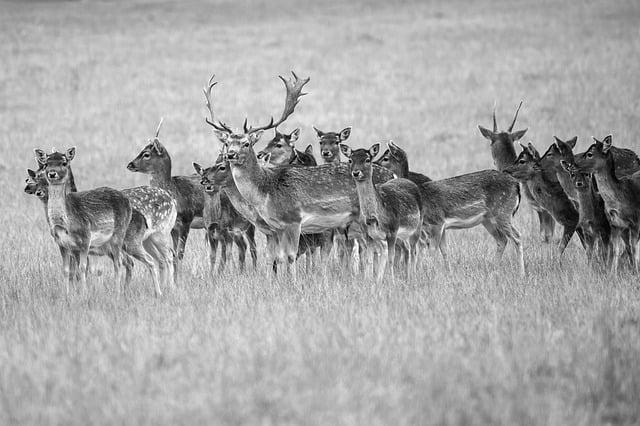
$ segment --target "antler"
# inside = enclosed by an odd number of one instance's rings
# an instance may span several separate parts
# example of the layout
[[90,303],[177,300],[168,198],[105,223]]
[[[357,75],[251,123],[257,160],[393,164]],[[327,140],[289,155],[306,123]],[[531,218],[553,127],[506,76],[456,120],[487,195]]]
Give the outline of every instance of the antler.
[[266,130],[274,128],[283,123],[294,111],[301,97],[308,93],[302,93],[303,87],[310,81],[309,77],[305,79],[300,79],[292,70],[291,73],[294,79],[286,79],[282,76],[279,76],[286,88],[286,95],[284,108],[281,117],[276,123],[272,117],[267,125],[255,128],[247,126],[247,122],[246,118],[243,126],[245,133],[261,130]]
[[163,124],[163,118],[162,116],[157,127],[155,134],[155,139],[158,139],[162,124]]
[[523,103],[522,99],[515,113],[512,124],[510,126],[508,129],[508,132],[511,132],[516,122],[517,117],[520,109]]
[[497,103],[498,102],[494,101],[493,114],[493,132],[496,133],[497,133],[498,129],[497,130],[496,113],[496,107]]
[[205,118],[206,123],[213,127],[217,130],[229,133],[232,133],[232,131],[227,125],[220,121],[216,122],[211,97],[213,87],[218,83],[214,79],[216,74],[212,74],[212,75],[208,81],[208,85],[203,88],[203,92],[205,97],[205,104],[210,114],[211,119]]

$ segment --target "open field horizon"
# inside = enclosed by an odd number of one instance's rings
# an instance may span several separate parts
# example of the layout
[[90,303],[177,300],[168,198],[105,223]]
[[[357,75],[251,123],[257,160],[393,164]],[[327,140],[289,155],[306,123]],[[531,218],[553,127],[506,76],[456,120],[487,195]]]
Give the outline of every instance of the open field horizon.
[[[578,152],[587,148],[592,138],[613,134],[613,143],[640,152],[640,61],[640,4],[632,1],[453,2],[320,2],[279,0],[275,2],[186,1],[84,2],[1,2],[0,9],[0,144],[5,160],[0,163],[0,209],[5,225],[0,251],[0,424],[142,423],[149,424],[640,424],[640,288],[637,277],[625,271],[616,277],[590,269],[578,241],[572,241],[561,260],[540,240],[531,210],[524,201],[515,221],[523,236],[528,277],[519,279],[512,245],[499,263],[493,259],[494,242],[483,228],[448,232],[452,272],[447,275],[436,252],[421,259],[419,279],[380,284],[339,272],[301,277],[299,286],[269,281],[260,238],[259,269],[237,277],[235,265],[212,284],[208,274],[208,254],[203,231],[192,230],[179,287],[156,300],[144,269],[137,265],[130,295],[114,299],[111,270],[102,259],[104,275],[91,278],[96,288],[65,300],[59,252],[50,235],[39,200],[23,193],[26,168],[34,168],[33,148],[78,148],[72,167],[81,190],[103,185],[124,188],[148,183],[148,177],[124,169],[152,136],[160,116],[165,118],[160,137],[172,156],[174,174],[192,174],[192,161],[210,166],[220,148],[206,123],[202,88],[213,72],[217,78],[214,100],[220,119],[239,127],[245,117],[261,123],[282,109],[283,88],[276,76],[291,71],[311,77],[306,96],[281,130],[303,129],[297,146],[318,148],[312,126],[328,131],[354,126],[348,144],[355,148],[392,140],[408,151],[412,168],[436,179],[493,167],[488,145],[476,125],[490,126],[495,101],[499,129],[507,127],[520,100],[525,100],[517,125],[542,153],[554,139],[578,136]],[[257,147],[262,148],[272,135],[266,133]]]

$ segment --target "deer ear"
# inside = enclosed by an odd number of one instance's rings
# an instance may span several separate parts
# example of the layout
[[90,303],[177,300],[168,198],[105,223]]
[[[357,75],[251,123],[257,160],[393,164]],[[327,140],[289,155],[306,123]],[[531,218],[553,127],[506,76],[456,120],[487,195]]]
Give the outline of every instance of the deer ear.
[[76,149],[75,147],[70,147],[72,148],[67,149],[66,153],[67,161],[70,161],[75,157]]
[[352,153],[352,151],[350,147],[344,144],[340,144],[340,150],[345,157],[350,158]]
[[373,145],[372,145],[370,149],[369,148],[369,153],[372,159],[376,157],[378,154],[380,149],[380,145],[381,144],[377,143]]
[[319,138],[323,136],[324,134],[324,132],[323,132],[315,127],[316,126],[312,126],[316,133]]
[[35,171],[31,169],[27,169],[28,176],[32,178],[35,178],[36,177],[36,173]]
[[271,152],[264,154],[261,160],[263,166],[266,166],[270,164]]
[[528,130],[529,129],[525,129],[523,130],[517,131],[512,133],[511,136],[512,136],[512,140],[515,141],[519,140],[525,135]]
[[289,143],[292,147],[298,139],[300,135],[300,130],[301,129],[297,128],[290,134],[290,141]]
[[535,160],[540,160],[540,156],[538,151],[537,150],[530,141],[527,146],[528,150]]
[[495,138],[495,134],[494,132],[479,125],[478,127],[482,135],[487,139],[491,141]]
[[201,166],[198,163],[194,162],[192,164],[197,174],[202,176],[203,174],[203,170]]
[[387,144],[388,147],[390,151],[395,152],[400,151],[401,149],[400,147],[395,144],[391,139]]
[[152,143],[153,150],[154,149],[157,153],[158,155],[162,155],[164,150],[163,146],[162,145],[159,141],[158,139],[154,139]]
[[260,130],[256,131],[249,133],[248,137],[251,144],[251,146],[255,145],[260,139],[263,133],[263,130]]
[[313,148],[311,144],[309,144],[305,149],[305,154],[312,155],[313,155]]
[[347,127],[341,131],[339,135],[340,139],[340,141],[344,141],[348,139],[350,135],[351,131],[351,127]]
[[605,153],[605,154],[609,151],[612,146],[612,135],[609,135],[605,137],[602,142],[603,146],[603,153]]
[[566,142],[572,149],[574,149],[577,143],[578,136],[575,136],[574,137]]
[[36,161],[40,164],[42,165],[46,164],[47,156],[47,155],[43,150],[39,149],[34,149],[35,157]]
[[221,130],[214,129],[213,132],[220,142],[226,145],[228,142],[229,137],[229,133],[224,131],[219,131]]

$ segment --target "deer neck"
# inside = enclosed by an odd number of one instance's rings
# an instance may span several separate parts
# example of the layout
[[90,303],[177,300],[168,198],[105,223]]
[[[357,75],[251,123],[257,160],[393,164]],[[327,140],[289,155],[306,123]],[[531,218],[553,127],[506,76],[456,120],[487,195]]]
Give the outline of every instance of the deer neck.
[[576,190],[575,186],[572,181],[570,175],[565,170],[556,169],[556,176],[559,183],[562,188],[569,197],[574,200],[579,199],[581,194]]
[[577,190],[578,203],[579,209],[579,216],[581,220],[592,218],[595,216],[595,202],[594,197],[592,192],[592,188],[584,190]]
[[594,171],[594,175],[600,192],[605,199],[624,198],[622,196],[619,179],[615,176],[615,167],[610,153],[606,163],[604,167]]
[[60,227],[67,230],[69,221],[69,211],[67,203],[67,196],[70,191],[70,186],[68,181],[62,184],[48,185],[48,200],[46,204],[48,221],[51,228]]
[[231,179],[231,182],[225,186],[223,190],[228,198],[230,202],[237,211],[244,217],[255,225],[257,218],[257,214],[254,207],[248,203],[246,199],[241,195],[233,179]]
[[68,188],[70,192],[77,192],[77,188],[75,183],[73,174],[71,169],[69,166],[68,173]]
[[151,174],[150,185],[156,187],[166,190],[170,193],[174,194],[175,186],[171,174],[171,167],[169,163],[169,167],[163,167],[159,170],[155,171]]
[[248,155],[242,164],[231,163],[231,172],[237,189],[242,196],[252,205],[263,205],[268,194],[264,191],[260,189],[268,177],[267,171],[258,164],[255,152],[252,155]]
[[380,221],[383,210],[382,200],[373,184],[372,173],[371,173],[368,178],[361,181],[355,181],[360,208],[360,215],[366,220],[374,218]]

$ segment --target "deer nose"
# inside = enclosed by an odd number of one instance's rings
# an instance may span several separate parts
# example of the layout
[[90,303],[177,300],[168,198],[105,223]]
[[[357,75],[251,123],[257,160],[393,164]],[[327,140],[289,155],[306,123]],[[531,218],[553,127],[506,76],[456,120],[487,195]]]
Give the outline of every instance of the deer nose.
[[57,173],[54,171],[49,171],[47,175],[48,175],[48,177],[52,179],[57,177]]
[[136,168],[133,162],[129,162],[126,167],[127,169],[131,171],[135,171]]
[[363,175],[362,171],[358,170],[354,171],[352,171],[352,176],[355,178],[361,178]]
[[334,154],[330,151],[325,151],[323,150],[321,154],[324,157],[330,157]]
[[261,151],[257,153],[257,158],[260,159],[265,155],[265,151]]
[[236,159],[238,157],[238,153],[235,151],[228,151],[227,154],[227,158],[230,159]]

